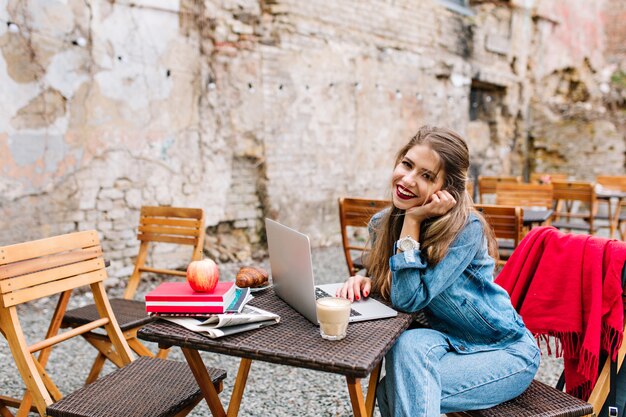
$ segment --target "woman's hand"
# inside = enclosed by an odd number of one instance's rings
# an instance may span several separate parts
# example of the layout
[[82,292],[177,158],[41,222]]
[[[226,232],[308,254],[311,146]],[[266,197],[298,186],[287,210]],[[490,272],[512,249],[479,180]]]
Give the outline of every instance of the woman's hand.
[[365,277],[358,275],[356,275],[351,277],[345,282],[343,286],[336,291],[336,297],[346,298],[351,301],[360,300],[362,296],[364,298],[369,296],[371,289],[371,278]]
[[445,214],[453,208],[457,202],[449,192],[445,190],[440,190],[435,193],[429,198],[425,204],[408,209],[405,213],[405,217],[408,216],[419,223],[428,218],[441,216]]

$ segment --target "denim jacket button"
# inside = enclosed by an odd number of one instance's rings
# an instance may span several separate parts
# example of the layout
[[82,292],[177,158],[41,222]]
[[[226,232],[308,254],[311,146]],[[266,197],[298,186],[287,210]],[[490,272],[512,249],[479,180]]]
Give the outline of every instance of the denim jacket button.
[[462,345],[461,345],[457,348],[461,351],[465,351],[466,349],[466,347]]

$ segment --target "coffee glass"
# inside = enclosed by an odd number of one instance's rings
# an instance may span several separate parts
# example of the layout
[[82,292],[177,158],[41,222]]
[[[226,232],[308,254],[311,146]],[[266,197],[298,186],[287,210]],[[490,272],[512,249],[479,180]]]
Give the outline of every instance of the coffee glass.
[[327,340],[340,340],[345,338],[350,315],[351,305],[351,301],[345,298],[331,297],[326,297],[316,300],[316,308],[317,318],[320,325],[320,331],[321,337]]

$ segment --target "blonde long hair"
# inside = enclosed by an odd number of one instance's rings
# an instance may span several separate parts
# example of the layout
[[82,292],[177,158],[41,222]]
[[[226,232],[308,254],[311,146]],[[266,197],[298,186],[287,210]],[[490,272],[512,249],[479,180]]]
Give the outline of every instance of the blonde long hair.
[[[429,219],[423,222],[420,229],[420,247],[429,266],[435,266],[444,258],[451,244],[466,223],[470,213],[474,212],[483,224],[484,233],[487,238],[489,254],[497,259],[497,245],[492,230],[480,214],[474,209],[471,199],[466,191],[467,175],[469,167],[469,151],[465,142],[456,132],[446,128],[423,126],[417,133],[396,155],[395,167],[399,164],[410,149],[417,145],[427,145],[439,155],[441,166],[445,174],[442,189],[447,190],[458,203],[448,212],[442,216]],[[391,277],[389,259],[393,254],[394,243],[399,238],[404,218],[404,211],[393,206],[385,213],[374,229],[376,237],[370,253],[368,275],[373,279],[373,290],[380,293],[384,299],[390,300]]]

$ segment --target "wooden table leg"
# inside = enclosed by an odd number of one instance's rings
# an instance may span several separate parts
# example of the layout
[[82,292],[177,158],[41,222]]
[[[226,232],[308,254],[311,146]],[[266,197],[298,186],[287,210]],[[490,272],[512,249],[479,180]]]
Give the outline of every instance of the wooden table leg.
[[[613,239],[615,231],[616,226],[615,225],[615,219],[612,213],[612,199],[610,196],[607,201],[607,211],[609,226],[609,239]],[[619,206],[620,202],[618,200],[618,208]]]
[[252,360],[245,358],[241,358],[240,365],[238,371],[237,377],[235,382],[228,407],[227,417],[237,417],[241,402]]
[[213,416],[216,417],[226,417],[226,413],[218,396],[218,394],[199,353],[197,350],[188,348],[182,348],[183,353],[187,361],[209,407]]
[[624,236],[620,227],[620,218],[623,199],[623,197],[618,197],[615,209],[612,224],[613,222],[610,238],[612,239],[614,236],[614,232],[618,231],[622,240],[624,240]]
[[346,377],[349,392],[354,415],[356,417],[373,417],[376,395],[376,390],[381,369],[382,360],[374,369],[370,375],[368,386],[367,398],[364,400],[360,379],[352,377]]
[[376,398],[376,391],[378,384],[379,377],[382,365],[382,360],[374,369],[371,374],[369,379],[368,386],[368,390],[366,399],[365,403],[368,417],[372,417],[373,415]]
[[352,377],[346,376],[347,381],[348,389],[353,410],[354,417],[367,417],[367,412],[363,395],[360,379]]

